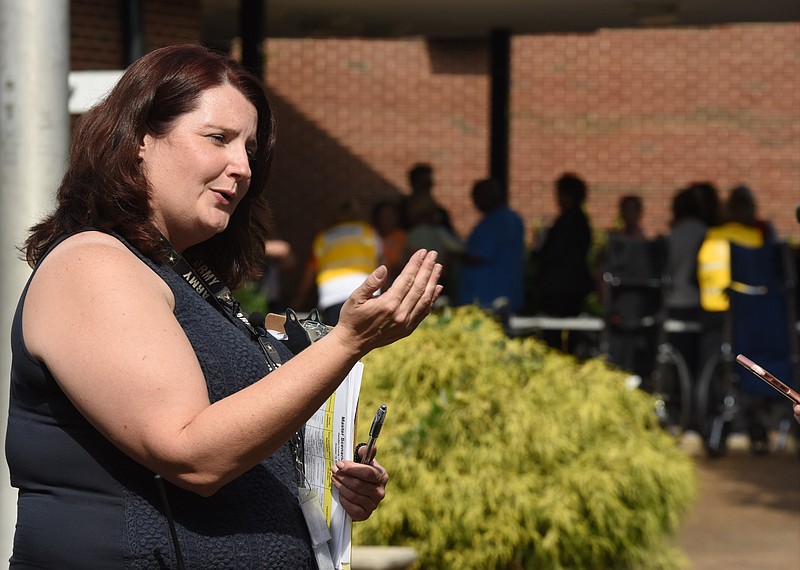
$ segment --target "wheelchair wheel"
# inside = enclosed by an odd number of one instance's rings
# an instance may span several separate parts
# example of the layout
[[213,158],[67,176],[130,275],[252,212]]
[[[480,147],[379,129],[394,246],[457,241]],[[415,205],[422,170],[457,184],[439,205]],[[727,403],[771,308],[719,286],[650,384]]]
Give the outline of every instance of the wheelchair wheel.
[[656,367],[651,376],[652,393],[656,401],[656,413],[662,425],[673,435],[678,435],[689,428],[692,420],[693,401],[691,376],[684,359],[671,345],[665,344],[659,347],[656,362]]
[[704,367],[698,382],[696,397],[696,415],[699,428],[707,454],[711,457],[719,457],[727,454],[727,439],[731,426],[731,422],[737,410],[737,401],[726,372],[726,363],[722,355],[718,354],[709,360]]

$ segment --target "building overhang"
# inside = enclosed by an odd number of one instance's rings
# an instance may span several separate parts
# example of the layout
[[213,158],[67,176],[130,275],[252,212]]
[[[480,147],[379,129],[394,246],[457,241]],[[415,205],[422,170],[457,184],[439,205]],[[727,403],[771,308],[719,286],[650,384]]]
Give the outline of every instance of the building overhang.
[[514,34],[583,33],[605,28],[633,28],[662,26],[699,27],[748,22],[779,22],[800,21],[800,3],[796,0],[439,0],[432,1],[387,0],[202,0],[204,13],[204,41],[213,45],[226,43],[238,35],[238,13],[240,2],[262,1],[263,22],[261,28],[267,37],[293,38],[306,37],[361,37],[394,38],[421,36],[432,39],[464,39],[485,38],[493,30],[502,29]]

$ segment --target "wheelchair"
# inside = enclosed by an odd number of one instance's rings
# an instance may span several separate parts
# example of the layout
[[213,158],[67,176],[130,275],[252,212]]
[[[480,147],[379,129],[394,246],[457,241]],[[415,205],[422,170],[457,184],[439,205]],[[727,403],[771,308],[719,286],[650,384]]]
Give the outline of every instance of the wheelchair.
[[668,251],[666,238],[646,240],[611,234],[606,246],[603,279],[603,309],[605,321],[601,349],[610,363],[641,378],[640,388],[653,396],[655,412],[660,424],[672,434],[677,436],[688,428],[692,420],[692,377],[684,358],[669,340],[669,332],[678,333],[695,324],[667,320],[664,293],[669,284],[663,272]]
[[696,412],[700,431],[708,457],[718,457],[726,454],[728,434],[745,431],[750,437],[751,451],[757,455],[769,452],[768,432],[777,431],[776,448],[783,448],[791,431],[797,436],[799,430],[792,416],[791,403],[772,388],[735,362],[736,354],[743,354],[796,390],[800,379],[800,360],[798,356],[798,332],[796,326],[795,294],[797,281],[788,245],[783,242],[771,242],[759,248],[749,248],[730,243],[731,284],[727,290],[729,309],[720,314],[711,315],[704,332],[718,346],[706,360],[699,378],[696,393]]

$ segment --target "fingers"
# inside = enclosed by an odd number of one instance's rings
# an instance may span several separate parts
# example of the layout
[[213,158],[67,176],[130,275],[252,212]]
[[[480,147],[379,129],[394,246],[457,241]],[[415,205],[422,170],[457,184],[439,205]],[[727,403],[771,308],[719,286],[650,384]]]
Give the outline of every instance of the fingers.
[[374,294],[386,281],[388,272],[384,265],[375,270],[355,292],[351,294],[342,309],[338,323],[331,333],[346,346],[359,353],[365,353],[409,335],[431,310],[436,299],[441,291],[438,281],[442,271],[441,265],[436,262],[437,252],[421,249],[414,254],[392,286],[380,296]]
[[385,496],[385,488],[389,479],[387,471],[374,459],[371,465],[362,464],[349,461],[339,461],[332,470],[333,475],[332,481],[339,493],[340,502],[352,519],[359,522],[368,518]]
[[[359,444],[356,449],[356,457],[354,457],[354,461],[358,463],[365,463],[363,460],[367,452],[368,446],[367,444]],[[373,460],[377,453],[377,446],[373,446],[371,454]],[[370,464],[370,461],[367,461],[366,464]]]
[[442,266],[435,262],[439,254],[435,251],[419,250],[411,259],[389,292],[397,295],[399,299],[398,317],[404,318],[407,324],[417,324],[430,310],[441,288],[437,288],[438,280],[441,276]]
[[[432,271],[428,276],[427,281],[421,281],[415,284],[417,291],[421,290],[421,294],[417,297],[415,301],[409,296],[406,301],[413,304],[409,304],[409,323],[416,327],[429,313],[442,290],[442,286],[437,283],[441,277],[442,271],[442,264],[435,263]],[[401,305],[401,309],[406,308]]]
[[373,297],[374,294],[382,287],[386,280],[388,273],[387,269],[383,264],[373,271],[361,285],[351,294],[351,298],[355,301],[360,304]]

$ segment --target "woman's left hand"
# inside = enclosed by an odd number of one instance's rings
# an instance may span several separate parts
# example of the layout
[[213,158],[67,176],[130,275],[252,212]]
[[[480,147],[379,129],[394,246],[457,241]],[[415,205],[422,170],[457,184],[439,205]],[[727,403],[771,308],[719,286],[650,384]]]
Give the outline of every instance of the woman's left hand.
[[374,459],[371,464],[364,464],[344,460],[338,462],[332,469],[333,476],[332,481],[339,493],[341,505],[354,521],[362,521],[368,518],[385,496],[385,488],[389,478],[387,471]]

